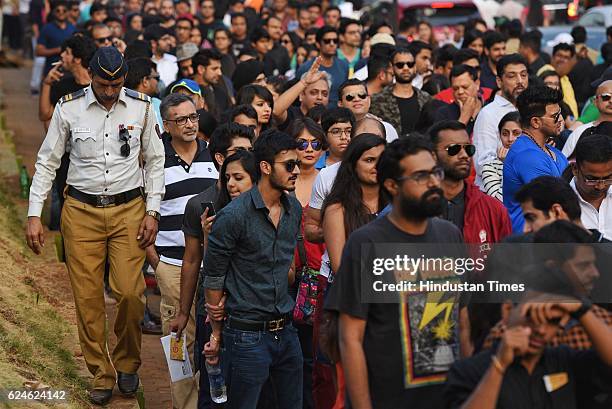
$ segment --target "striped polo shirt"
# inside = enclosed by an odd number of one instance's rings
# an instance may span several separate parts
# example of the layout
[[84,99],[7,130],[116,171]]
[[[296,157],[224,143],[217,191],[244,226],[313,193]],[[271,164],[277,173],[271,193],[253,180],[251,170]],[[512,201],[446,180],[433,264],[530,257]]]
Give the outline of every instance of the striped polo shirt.
[[181,267],[185,248],[184,235],[182,231],[183,217],[187,201],[194,196],[216,183],[218,175],[205,141],[197,140],[198,148],[196,155],[190,165],[180,158],[172,146],[169,135],[165,133],[163,137],[165,152],[164,174],[165,178],[165,194],[160,206],[161,219],[159,223],[159,231],[156,239],[155,246],[162,262]]

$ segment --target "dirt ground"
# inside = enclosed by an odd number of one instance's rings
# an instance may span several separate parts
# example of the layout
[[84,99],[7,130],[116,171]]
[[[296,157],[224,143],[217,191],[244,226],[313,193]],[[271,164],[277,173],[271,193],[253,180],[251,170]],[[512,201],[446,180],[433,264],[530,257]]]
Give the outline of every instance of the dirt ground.
[[[20,69],[0,69],[0,87],[4,95],[4,110],[6,114],[8,128],[14,131],[14,141],[17,155],[21,156],[23,164],[27,167],[29,175],[33,174],[37,153],[44,136],[42,124],[38,121],[38,98],[30,95],[29,90],[30,70],[26,68]],[[164,409],[171,408],[170,383],[162,348],[158,335],[143,335],[142,352],[142,364],[139,373],[144,390],[146,409]],[[75,313],[68,276],[64,265],[56,261],[52,255],[40,260],[37,270],[33,275],[36,287],[40,288],[66,319],[75,324]],[[89,376],[80,353],[76,338],[74,344],[75,357],[82,364],[84,376]],[[110,321],[108,328],[112,328],[114,319],[113,304],[108,304],[107,309]],[[115,408],[123,406],[121,398],[115,396],[109,406]],[[47,243],[54,243],[55,232],[48,232]],[[110,336],[111,349],[115,341],[114,336]],[[22,205],[27,205],[24,200]]]

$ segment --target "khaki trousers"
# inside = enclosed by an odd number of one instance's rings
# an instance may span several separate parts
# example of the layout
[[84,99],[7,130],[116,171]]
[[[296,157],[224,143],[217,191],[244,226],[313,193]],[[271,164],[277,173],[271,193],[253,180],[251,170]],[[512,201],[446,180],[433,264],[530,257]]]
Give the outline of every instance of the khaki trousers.
[[[145,301],[144,296],[145,283],[141,269],[144,263],[145,251],[139,248],[137,240],[138,230],[145,213],[144,201],[140,198],[118,206],[99,208],[86,204],[68,196],[62,209],[61,230],[64,238],[66,262],[76,305],[79,341],[88,369],[94,376],[93,389],[113,389],[116,379],[116,371],[135,374],[140,366],[141,334],[140,322],[143,318]],[[117,298],[117,313],[114,327],[117,343],[110,357],[107,344],[104,290],[104,270],[107,257],[110,264],[110,285]]]
[[[160,308],[162,323],[163,336],[170,334],[170,325],[172,321],[178,314],[180,310],[180,289],[181,267],[173,265],[160,261],[155,272],[157,281],[161,294],[161,299]],[[184,380],[171,384],[172,400],[174,409],[197,409],[199,377],[197,373],[193,378]],[[188,354],[193,372],[195,373],[193,358],[195,335],[195,305],[192,305],[187,325],[185,329]]]

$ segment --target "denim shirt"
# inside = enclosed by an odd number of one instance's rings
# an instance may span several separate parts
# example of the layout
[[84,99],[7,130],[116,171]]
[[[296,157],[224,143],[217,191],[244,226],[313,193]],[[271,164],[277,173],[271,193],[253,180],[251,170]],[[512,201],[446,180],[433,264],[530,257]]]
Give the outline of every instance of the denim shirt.
[[264,202],[258,188],[254,187],[234,200],[218,213],[209,236],[208,246],[204,259],[204,288],[214,290],[224,290],[228,294],[225,307],[228,314],[236,318],[255,321],[266,321],[291,312],[294,306],[294,302],[288,292],[288,272],[292,263],[301,221],[302,209],[298,200],[285,194],[281,195],[282,213],[276,229],[269,216],[269,211]]

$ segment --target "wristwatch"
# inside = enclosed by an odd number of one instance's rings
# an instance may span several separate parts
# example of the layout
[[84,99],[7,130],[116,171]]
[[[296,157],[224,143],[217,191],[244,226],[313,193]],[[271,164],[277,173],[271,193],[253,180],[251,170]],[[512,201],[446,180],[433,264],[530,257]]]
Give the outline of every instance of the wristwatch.
[[146,215],[148,215],[152,217],[158,221],[159,223],[161,216],[162,215],[158,212],[153,210],[148,210],[147,212],[146,210]]
[[581,298],[581,305],[578,310],[575,311],[569,314],[573,319],[578,320],[586,313],[591,309],[593,305],[591,300],[587,298]]

